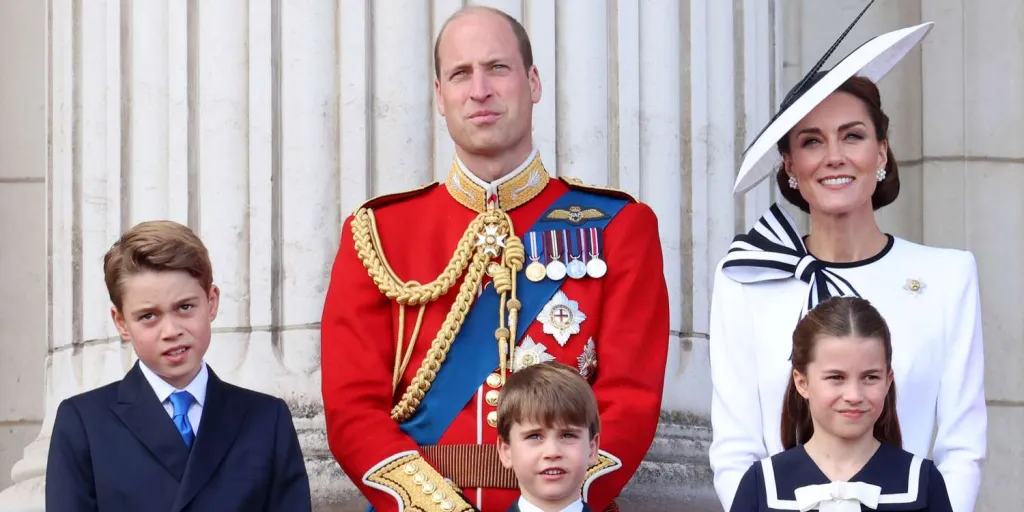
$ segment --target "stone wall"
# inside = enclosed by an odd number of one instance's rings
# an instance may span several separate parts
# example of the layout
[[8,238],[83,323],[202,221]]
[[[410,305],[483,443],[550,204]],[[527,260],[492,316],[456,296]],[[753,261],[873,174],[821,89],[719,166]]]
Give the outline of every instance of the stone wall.
[[[440,24],[463,0],[406,1],[250,0],[151,2],[113,0],[10,0],[0,20],[0,130],[0,216],[20,220],[0,226],[5,245],[0,267],[0,348],[0,474],[16,459],[12,476],[17,485],[0,494],[0,510],[41,510],[42,478],[52,413],[60,399],[119,378],[135,357],[110,324],[99,258],[122,229],[142,220],[167,217],[193,226],[208,243],[223,296],[208,360],[226,380],[285,397],[292,407],[318,500],[344,510],[360,500],[327,451],[319,405],[318,323],[342,218],[366,198],[442,178],[452,159],[452,145],[433,103],[431,45]],[[623,498],[628,510],[655,509],[685,500],[695,509],[714,509],[706,458],[710,398],[707,323],[712,271],[735,232],[746,229],[776,197],[768,182],[738,200],[730,192],[742,150],[769,118],[779,99],[858,12],[864,2],[801,0],[614,0],[596,5],[589,0],[491,0],[524,22],[531,35],[545,95],[535,112],[535,139],[552,173],[621,188],[638,195],[658,213],[670,293],[672,339],[661,430],[646,462]],[[979,262],[989,358],[990,454],[979,511],[1020,501],[1024,460],[1014,433],[1024,421],[1024,384],[1020,379],[1024,269],[1014,256],[1024,243],[1024,210],[1020,206],[1024,160],[1015,120],[1024,117],[1024,41],[1015,36],[1024,7],[1007,0],[950,0],[878,0],[836,55],[885,30],[934,19],[934,33],[882,85],[903,185],[899,202],[881,212],[883,228],[914,241],[974,250]]]

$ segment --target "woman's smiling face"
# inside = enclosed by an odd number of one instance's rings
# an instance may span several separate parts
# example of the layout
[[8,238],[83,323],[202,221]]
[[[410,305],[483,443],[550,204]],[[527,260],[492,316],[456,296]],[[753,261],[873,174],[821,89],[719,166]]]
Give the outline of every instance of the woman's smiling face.
[[800,194],[808,204],[812,213],[843,215],[862,209],[872,210],[872,196],[878,184],[876,171],[886,165],[887,141],[879,140],[876,134],[877,130],[863,101],[850,93],[836,91],[823,101],[797,124],[789,133],[789,152],[783,155],[787,175],[796,179]]

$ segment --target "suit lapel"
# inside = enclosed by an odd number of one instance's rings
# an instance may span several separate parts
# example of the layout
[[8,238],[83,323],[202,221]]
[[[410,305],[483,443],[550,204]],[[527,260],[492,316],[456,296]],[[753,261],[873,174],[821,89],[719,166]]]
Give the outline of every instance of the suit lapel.
[[110,407],[132,433],[176,480],[181,481],[189,458],[189,450],[166,411],[136,363],[118,386],[118,402]]
[[244,399],[236,395],[236,390],[219,379],[208,366],[209,375],[206,400],[203,409],[199,430],[192,448],[192,455],[185,472],[176,502],[172,510],[176,512],[184,508],[194,498],[215,472],[234,442],[248,412]]

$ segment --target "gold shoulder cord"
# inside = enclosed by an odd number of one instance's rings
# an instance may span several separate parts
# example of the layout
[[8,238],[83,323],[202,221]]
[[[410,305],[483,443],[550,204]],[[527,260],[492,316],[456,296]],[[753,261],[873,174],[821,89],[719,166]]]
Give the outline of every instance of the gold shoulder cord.
[[[521,240],[515,236],[511,220],[505,212],[491,208],[480,214],[469,224],[445,270],[432,282],[423,284],[413,281],[402,281],[394,272],[383,253],[374,215],[370,209],[359,208],[351,224],[357,254],[381,292],[400,305],[399,326],[393,384],[394,391],[407,367],[420,330],[426,305],[445,295],[465,271],[466,275],[454,302],[415,376],[398,403],[391,411],[391,418],[401,423],[413,415],[435,378],[477,295],[484,272],[491,276],[495,289],[500,295],[499,323],[495,335],[498,342],[499,358],[502,381],[511,356],[510,337],[516,330],[520,304],[516,294],[516,273],[524,267],[525,249]],[[420,306],[417,321],[402,358],[406,306]]]

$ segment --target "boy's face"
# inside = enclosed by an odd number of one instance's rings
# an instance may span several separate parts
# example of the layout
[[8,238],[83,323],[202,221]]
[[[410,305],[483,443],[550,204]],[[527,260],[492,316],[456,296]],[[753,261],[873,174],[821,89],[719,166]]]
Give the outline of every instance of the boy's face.
[[547,427],[527,421],[513,423],[507,443],[499,438],[498,443],[499,455],[503,465],[514,470],[519,482],[521,492],[527,500],[539,507],[560,509],[580,498],[581,487],[588,467],[598,460],[599,434],[593,440],[589,440],[589,429],[585,426]]
[[213,285],[207,294],[197,280],[184,271],[162,272],[145,271],[126,277],[122,290],[122,312],[112,307],[112,317],[123,339],[131,342],[138,357],[145,365],[171,385],[180,389],[186,387],[198,373],[210,342],[212,321],[216,318],[220,291]]

